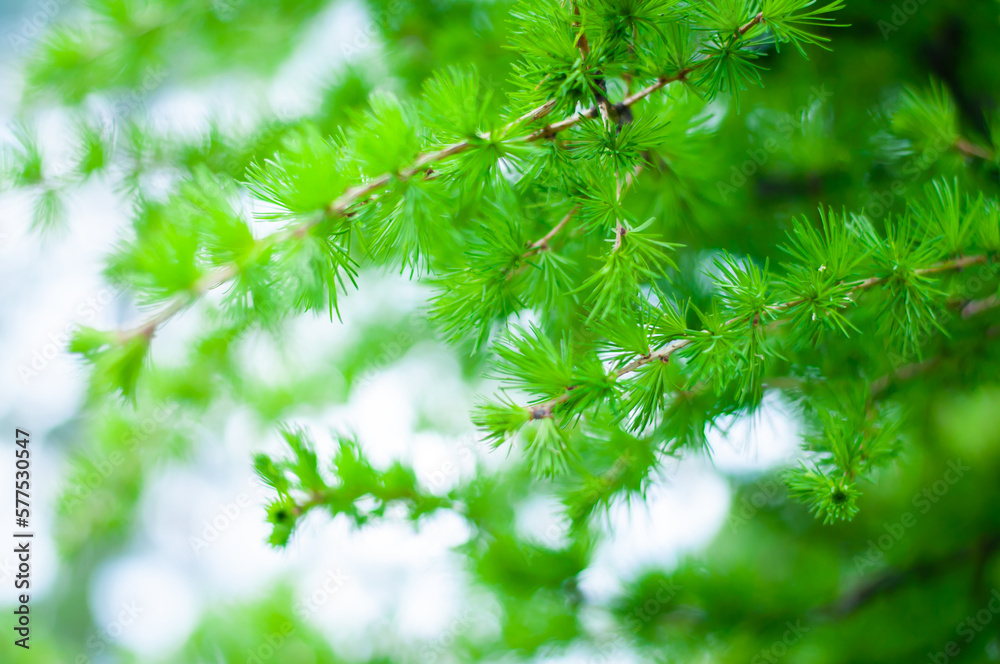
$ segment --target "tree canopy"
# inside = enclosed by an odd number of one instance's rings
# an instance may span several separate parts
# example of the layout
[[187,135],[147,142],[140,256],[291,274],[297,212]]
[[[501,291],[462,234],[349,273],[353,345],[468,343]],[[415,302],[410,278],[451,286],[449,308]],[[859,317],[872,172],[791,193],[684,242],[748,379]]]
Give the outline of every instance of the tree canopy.
[[[161,463],[190,455],[197,437],[174,424],[181,418],[218,427],[228,413],[244,409],[282,445],[251,456],[267,495],[268,543],[281,549],[309,529],[344,520],[360,531],[388,521],[422,524],[445,512],[463,522],[469,536],[457,546],[473,588],[453,632],[420,647],[387,638],[371,647],[370,661],[928,661],[994,661],[1000,653],[993,617],[1000,605],[1000,518],[992,508],[1000,459],[997,334],[1000,330],[1000,114],[1000,5],[987,0],[897,4],[836,0],[627,0],[365,1],[366,28],[337,39],[343,62],[291,113],[264,102],[242,122],[214,116],[197,132],[164,131],[149,110],[161,93],[246,77],[251,90],[280,81],[298,44],[339,3],[100,0],[68,10],[23,47],[23,91],[0,166],[7,193],[27,197],[38,242],[56,243],[72,221],[73,196],[96,181],[112,185],[131,225],[107,255],[103,278],[130,298],[129,317],[118,329],[80,325],[67,346],[87,366],[89,390],[73,435],[56,528],[61,554],[84,580],[96,561],[125,546],[139,519],[140,497]],[[626,578],[610,600],[580,590],[601,544],[616,538],[615,507],[641,509],[651,489],[713,457],[713,443],[734,426],[776,411],[796,425],[801,447],[787,465],[726,476],[734,492],[728,520],[705,549]],[[424,344],[445,344],[460,364],[470,404],[454,405],[475,426],[474,470],[439,484],[412,457],[389,460],[349,430],[320,431],[303,417],[343,402],[373,374]],[[290,594],[281,588],[264,600],[210,613],[171,662],[250,661],[263,635],[292,626],[270,661],[354,662],[295,612]],[[297,323],[321,318],[327,330],[358,329],[347,346],[276,379],[246,360],[254,344],[292,345]],[[371,298],[379,274],[419,284],[422,303],[410,316],[352,321],[350,302]],[[559,505],[555,538],[529,537],[515,525],[528,496],[543,496]],[[36,120],[53,107],[72,121],[70,159],[51,159]],[[88,633],[85,614],[64,628],[66,643],[38,661],[62,661]],[[181,319],[191,321],[180,353],[162,354],[157,343]],[[95,458],[121,459],[95,489],[88,485]]]

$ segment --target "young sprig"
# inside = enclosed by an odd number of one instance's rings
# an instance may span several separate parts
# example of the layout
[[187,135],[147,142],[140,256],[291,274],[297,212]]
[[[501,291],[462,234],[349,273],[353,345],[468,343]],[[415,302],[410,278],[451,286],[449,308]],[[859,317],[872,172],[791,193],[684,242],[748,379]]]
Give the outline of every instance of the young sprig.
[[676,267],[668,252],[680,246],[661,240],[658,236],[643,232],[653,224],[651,219],[634,229],[627,226],[620,226],[614,239],[609,241],[612,246],[601,267],[582,285],[581,290],[590,291],[588,300],[590,307],[589,321],[619,317],[620,313],[643,307],[647,301],[641,286],[654,284],[657,280],[666,278],[669,270]]
[[450,499],[433,495],[420,487],[412,469],[397,461],[384,470],[373,468],[356,441],[346,438],[337,439],[337,449],[327,471],[321,468],[313,439],[309,432],[302,428],[285,426],[281,428],[282,438],[291,452],[290,456],[276,459],[265,454],[257,454],[253,465],[263,484],[276,490],[277,496],[268,506],[267,519],[273,528],[268,542],[277,548],[286,546],[302,518],[314,509],[325,509],[334,517],[344,515],[360,525],[372,518],[382,516],[391,504],[400,506],[411,520],[415,521],[425,514],[450,505]]
[[786,472],[785,479],[791,497],[806,504],[812,512],[826,524],[852,519],[859,510],[857,502],[861,494],[854,483],[845,477],[837,477],[820,468],[810,467],[804,463],[799,467]]
[[768,27],[774,36],[775,48],[779,51],[782,43],[791,43],[803,57],[808,58],[804,46],[817,46],[826,50],[830,50],[827,44],[831,39],[821,34],[816,30],[826,27],[846,27],[846,24],[837,24],[829,14],[844,9],[845,5],[844,0],[834,0],[825,5],[815,6],[817,0],[762,0],[761,5],[762,22]]

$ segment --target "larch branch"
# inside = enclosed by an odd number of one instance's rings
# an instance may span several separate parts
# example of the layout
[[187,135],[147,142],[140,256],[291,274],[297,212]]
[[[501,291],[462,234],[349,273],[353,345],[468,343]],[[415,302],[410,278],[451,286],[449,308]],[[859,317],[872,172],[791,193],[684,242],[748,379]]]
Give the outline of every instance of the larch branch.
[[[613,371],[614,378],[619,378],[636,371],[645,365],[655,362],[668,362],[674,354],[695,342],[699,334],[708,334],[708,330],[695,331],[691,335],[672,340],[657,350],[636,357],[626,364]],[[925,275],[949,271],[960,270],[966,267],[986,262],[989,258],[985,255],[973,255],[940,262],[930,266],[916,270],[917,274]],[[547,412],[546,416],[550,416],[554,407],[565,402],[574,386],[568,386],[566,393],[544,402],[527,407],[532,412]],[[849,289],[848,294],[864,291],[889,280],[888,276],[872,277],[854,282]],[[774,312],[789,310],[803,303],[803,300],[793,300],[765,307]],[[737,317],[725,321],[726,327],[746,320],[746,317]]]
[[[323,213],[260,240],[268,246],[290,239],[303,236],[324,218],[345,215],[351,206],[387,186],[395,179],[406,179],[416,176],[433,164],[464,152],[472,147],[476,141],[467,139],[418,156],[409,166],[396,173],[384,173],[362,184],[349,188],[327,206]],[[120,331],[119,336],[123,341],[140,334],[151,338],[158,328],[207,291],[216,288],[237,277],[242,269],[238,264],[232,263],[220,267],[206,276],[186,292],[176,297],[160,311],[132,330]],[[593,119],[602,113],[599,105],[578,112],[560,121],[531,132],[516,140],[523,142],[532,142],[550,138],[588,119]],[[701,59],[671,76],[661,76],[652,84],[625,99],[615,107],[622,109],[631,107],[672,82],[686,80],[687,76],[706,61]],[[497,134],[502,137],[523,124],[537,121],[548,115],[556,106],[557,100],[551,99],[505,125]],[[764,19],[759,13],[738,31],[740,37]],[[489,141],[497,138],[492,132],[479,135],[479,140]],[[589,48],[584,38],[578,45],[583,49]]]

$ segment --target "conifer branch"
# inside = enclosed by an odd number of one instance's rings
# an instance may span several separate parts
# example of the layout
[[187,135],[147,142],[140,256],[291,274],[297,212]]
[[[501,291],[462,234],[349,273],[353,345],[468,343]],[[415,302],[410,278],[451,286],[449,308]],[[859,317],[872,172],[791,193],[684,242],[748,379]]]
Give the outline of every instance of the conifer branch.
[[[673,355],[696,341],[698,334],[710,334],[706,329],[687,336],[674,339],[659,349],[636,357],[625,365],[614,370],[611,375],[617,379],[634,372],[646,365],[656,362],[669,362]],[[925,275],[958,270],[988,261],[988,255],[980,255],[968,256],[940,262],[925,268],[914,270],[916,274]],[[544,417],[551,417],[554,407],[566,402],[575,386],[570,385],[563,394],[544,402],[528,407],[533,419]],[[889,276],[877,276],[854,282],[848,290],[848,294],[864,291],[889,280]],[[800,299],[767,306],[766,309],[771,312],[786,311],[805,302]],[[727,326],[747,321],[753,325],[759,324],[759,320],[749,320],[743,316],[729,319],[724,323]],[[772,323],[777,326],[785,321],[777,320]]]
[[[708,61],[706,58],[693,63],[670,76],[661,76],[653,83],[633,94],[629,95],[619,104],[615,105],[616,112],[620,113],[641,101],[672,82],[687,80],[688,76]],[[547,125],[541,129],[526,136],[523,140],[527,142],[532,142],[542,139],[549,138],[587,119],[597,118],[601,110],[595,106],[576,113],[559,122]],[[738,33],[741,37],[753,27],[763,21],[763,14],[759,14],[738,29]]]
[[[461,141],[432,152],[421,155],[408,167],[395,174],[385,173],[363,184],[350,188],[328,205],[323,215],[316,215],[309,219],[266,237],[259,241],[261,248],[266,248],[293,238],[302,238],[323,219],[336,216],[348,216],[348,209],[354,204],[367,198],[396,179],[406,180],[419,174],[435,163],[465,151],[473,144],[469,141]],[[206,275],[188,291],[172,300],[159,312],[135,328],[119,332],[119,339],[126,341],[141,335],[152,338],[158,328],[203,294],[228,282],[239,274],[240,266],[235,263],[229,263]],[[505,133],[522,124],[540,119],[549,113],[555,105],[555,100],[551,100],[524,114],[504,127],[501,133]],[[484,140],[490,140],[491,134],[487,133],[480,137]]]
[[[260,248],[268,248],[287,240],[305,237],[310,230],[325,219],[338,216],[350,217],[350,207],[367,199],[396,180],[406,180],[427,172],[430,166],[466,151],[475,145],[476,140],[466,139],[420,155],[407,167],[395,173],[384,173],[366,182],[347,189],[327,206],[322,213],[264,238],[258,242]],[[186,292],[174,298],[160,311],[135,328],[117,333],[123,343],[140,335],[151,338],[160,327],[206,292],[222,285],[238,276],[242,267],[236,263],[229,263],[204,276]],[[599,98],[597,105],[529,133],[513,141],[532,142],[550,138],[584,121],[603,114],[605,122],[610,127],[610,106],[606,99]],[[693,63],[671,76],[661,76],[653,83],[615,105],[615,112],[619,114],[672,82],[685,81],[690,74],[710,60],[704,58]],[[543,118],[555,108],[557,100],[551,99],[506,125],[498,132],[488,132],[479,135],[478,140],[488,141],[503,137],[517,127]],[[735,39],[739,39],[755,26],[764,21],[763,13],[759,13],[738,29]],[[576,44],[585,58],[589,52],[589,45],[582,30]],[[619,220],[616,226],[615,249],[619,248],[626,230]]]
[[[653,83],[633,94],[629,95],[619,104],[615,105],[615,110],[619,113],[643,100],[670,83],[680,81],[686,81],[689,75],[705,64],[709,60],[701,59],[682,69],[672,76],[661,76]],[[578,112],[559,122],[551,124],[527,136],[524,140],[530,142],[548,138],[585,120],[596,118],[602,112],[597,105],[588,109]],[[763,22],[763,15],[759,13],[736,31],[740,38],[756,25]]]
[[[351,206],[387,186],[395,179],[409,179],[423,172],[431,165],[468,150],[474,143],[469,140],[464,140],[444,147],[438,150],[418,156],[411,165],[395,174],[385,173],[357,186],[348,189],[325,209],[325,214],[291,226],[287,229],[266,237],[260,242],[266,247],[294,237],[302,237],[321,220],[330,216],[344,216]],[[197,285],[188,292],[170,302],[163,310],[132,330],[118,333],[122,339],[130,339],[140,332],[151,338],[157,328],[204,293],[219,286],[236,277],[240,270],[237,264],[227,264],[204,279],[206,285]],[[561,121],[529,133],[517,140],[521,142],[533,142],[549,138],[587,119],[592,119],[600,115],[597,106],[578,112]],[[536,121],[546,116],[556,105],[556,100],[550,100],[509,123],[501,130],[500,135],[504,135],[513,129],[525,123]],[[670,82],[683,79],[693,68],[688,68],[673,77],[658,79],[657,83],[628,98],[619,106],[628,107],[644,99]],[[481,136],[481,140],[491,140],[493,133],[486,133]]]
[[[905,365],[877,379],[871,383],[870,389],[871,399],[884,392],[893,383],[909,380],[935,368],[942,362],[942,357],[938,356],[929,359]],[[961,315],[964,320],[996,307],[1000,305],[1000,296],[994,295],[980,300],[971,300],[962,308]]]
[[[985,254],[965,256],[950,260],[942,261],[928,267],[916,269],[912,272],[918,275],[926,275],[955,270],[959,271],[965,268],[987,262],[989,257]],[[849,292],[863,291],[891,280],[891,276],[870,277],[853,283]],[[802,303],[801,299],[776,305],[776,309],[787,309]]]

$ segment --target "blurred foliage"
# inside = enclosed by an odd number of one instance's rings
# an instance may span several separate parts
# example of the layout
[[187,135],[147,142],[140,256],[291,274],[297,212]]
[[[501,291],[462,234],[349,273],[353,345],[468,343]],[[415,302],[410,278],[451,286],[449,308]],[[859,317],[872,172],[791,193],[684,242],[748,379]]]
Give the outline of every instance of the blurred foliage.
[[[169,89],[196,89],[248,75],[264,86],[342,3],[140,1],[67,6],[26,56],[21,120],[0,155],[0,185],[30,197],[36,230],[57,237],[72,191],[100,178],[113,185],[131,211],[132,227],[107,260],[107,280],[130,291],[145,313],[136,327],[120,331],[78,330],[71,347],[91,366],[92,386],[81,421],[62,433],[71,457],[56,528],[65,560],[58,593],[39,610],[37,662],[134,658],[121,650],[94,652],[87,594],[98,564],[128,548],[146,482],[165,464],[181,463],[210,428],[240,407],[283,434],[285,452],[256,455],[254,466],[275,497],[266,515],[273,545],[285,546],[314,510],[362,527],[378,520],[422,521],[446,510],[468,523],[470,538],[460,546],[473,586],[461,619],[441,642],[414,645],[374,636],[371,661],[538,661],[574,652],[599,661],[991,662],[1000,657],[993,594],[1000,585],[995,479],[1000,468],[997,374],[1000,114],[1000,5],[980,0],[933,4],[788,0],[600,0],[513,2],[371,0],[356,34],[338,46],[345,59],[317,84],[311,110],[287,116],[264,104],[248,124],[214,119],[200,136],[178,136],[157,127],[148,113]],[[334,453],[319,453],[315,433],[284,422],[344,400],[414,348],[441,338],[459,349],[466,379],[499,378],[503,393],[483,400],[473,415],[484,442],[511,453],[511,462],[440,491],[425,485],[409,463],[374,464],[350,436],[337,433]],[[641,501],[667,468],[710,452],[708,432],[739,416],[756,417],[770,398],[783,404],[804,429],[799,462],[761,477],[734,477],[730,519],[705,551],[630,578],[610,600],[591,598],[579,588],[600,543],[615,536],[609,508]],[[284,587],[252,604],[211,608],[175,661],[343,662]],[[336,321],[365,273],[395,271],[434,289],[426,311],[374,319],[337,352],[265,382],[241,359],[247,347],[263,340],[280,348],[300,316]],[[72,160],[56,160],[41,149],[36,116],[49,104],[62,107],[75,126]],[[181,360],[158,362],[155,332],[189,307],[205,318]],[[561,505],[557,533],[540,541],[516,528],[516,517],[534,495]]]

